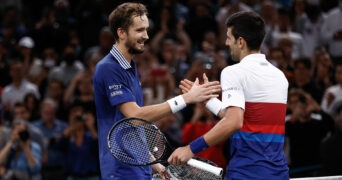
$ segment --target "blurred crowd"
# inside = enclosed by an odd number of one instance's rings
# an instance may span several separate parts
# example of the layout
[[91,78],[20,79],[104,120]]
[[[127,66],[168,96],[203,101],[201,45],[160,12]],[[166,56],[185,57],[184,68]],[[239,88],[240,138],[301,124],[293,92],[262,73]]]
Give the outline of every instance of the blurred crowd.
[[[262,48],[262,52],[272,64],[282,70],[288,79],[289,87],[285,134],[287,143],[284,148],[290,169],[290,177],[297,177],[342,174],[342,22],[342,0],[145,0],[140,2],[146,4],[149,11],[150,30],[145,52],[135,56],[143,90],[145,105],[159,103],[181,93],[178,87],[180,80],[185,78],[192,80],[206,73],[210,80],[220,80],[220,72],[224,67],[234,64],[230,57],[229,48],[225,46],[226,31],[225,20],[231,14],[240,11],[256,11],[264,18],[266,25],[266,35]],[[108,26],[108,14],[123,0],[29,0],[0,0],[0,113],[0,178],[5,179],[57,180],[99,179],[96,112],[94,101],[92,78],[96,63],[110,51],[115,40]],[[156,123],[175,147],[188,143],[200,136],[214,126],[218,119],[201,104],[192,104],[182,111],[164,118]],[[229,141],[202,151],[199,156],[206,158],[224,168],[229,161]]]

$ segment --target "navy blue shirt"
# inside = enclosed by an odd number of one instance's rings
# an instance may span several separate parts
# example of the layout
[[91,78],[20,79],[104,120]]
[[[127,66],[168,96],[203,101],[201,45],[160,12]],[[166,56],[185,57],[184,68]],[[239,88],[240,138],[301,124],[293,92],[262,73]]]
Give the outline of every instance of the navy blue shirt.
[[127,102],[135,102],[141,107],[143,102],[142,92],[135,62],[132,58],[130,65],[128,62],[114,45],[109,54],[103,58],[100,62],[97,63],[93,79],[95,98],[96,111],[98,124],[99,151],[100,165],[102,179],[113,179],[117,180],[121,179],[150,180],[152,179],[152,171],[150,166],[139,167],[126,165],[118,161],[113,157],[108,149],[107,142],[107,138],[110,128],[118,121],[124,118],[124,116],[120,111],[117,105]]

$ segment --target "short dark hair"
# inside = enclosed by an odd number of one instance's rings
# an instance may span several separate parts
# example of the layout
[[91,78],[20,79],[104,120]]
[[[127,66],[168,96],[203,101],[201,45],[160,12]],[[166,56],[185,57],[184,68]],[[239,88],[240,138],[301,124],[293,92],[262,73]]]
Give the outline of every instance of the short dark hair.
[[296,59],[293,64],[295,70],[300,64],[305,65],[303,66],[307,69],[311,69],[312,65],[311,60],[309,58],[305,57],[301,57],[297,59]]
[[133,22],[132,17],[139,16],[148,15],[148,12],[146,6],[140,3],[137,3],[130,2],[126,3],[123,3],[113,10],[109,16],[109,26],[114,36],[115,41],[119,41],[118,40],[117,28],[121,28],[127,31],[129,27]]
[[235,13],[228,18],[226,22],[226,24],[227,28],[232,27],[232,34],[236,40],[240,37],[244,38],[244,39],[247,43],[247,47],[251,50],[259,50],[265,36],[265,25],[264,21],[259,14],[256,13],[252,11],[242,11]]

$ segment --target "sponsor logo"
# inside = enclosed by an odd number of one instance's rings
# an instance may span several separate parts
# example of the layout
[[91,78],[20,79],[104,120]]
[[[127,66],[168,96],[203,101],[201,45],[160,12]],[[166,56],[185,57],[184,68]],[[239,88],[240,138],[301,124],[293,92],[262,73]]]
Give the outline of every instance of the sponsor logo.
[[122,85],[120,84],[113,84],[115,85],[111,85],[107,88],[109,88],[109,90],[116,90],[121,89]]
[[228,91],[238,91],[241,89],[237,87],[229,87],[231,88],[226,88],[222,90],[223,92]]
[[119,90],[117,91],[111,92],[110,95],[111,97],[123,94],[123,91]]

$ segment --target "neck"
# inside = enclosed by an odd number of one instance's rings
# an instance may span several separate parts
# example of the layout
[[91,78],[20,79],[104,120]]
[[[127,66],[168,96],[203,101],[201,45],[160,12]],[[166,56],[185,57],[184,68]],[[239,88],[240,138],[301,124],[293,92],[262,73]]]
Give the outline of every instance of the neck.
[[124,44],[120,43],[116,43],[115,45],[117,49],[121,52],[124,57],[128,62],[129,63],[131,63],[131,61],[133,57],[133,55],[129,53],[127,48],[126,48]]

